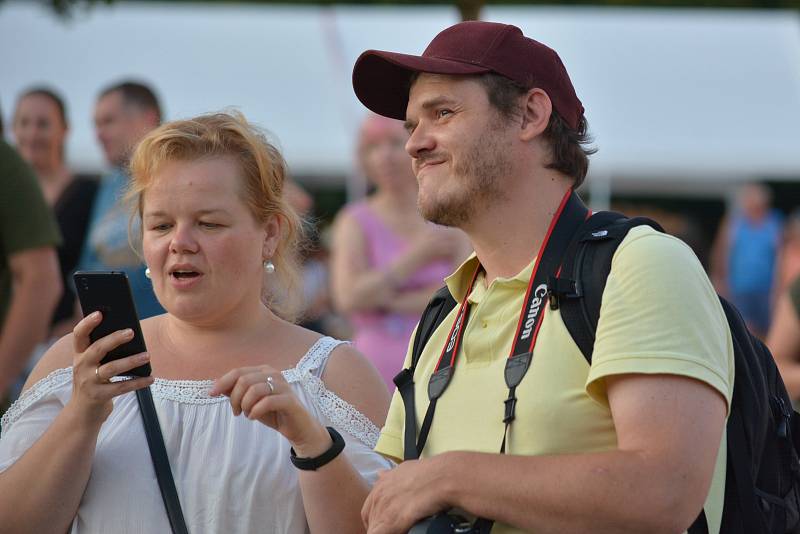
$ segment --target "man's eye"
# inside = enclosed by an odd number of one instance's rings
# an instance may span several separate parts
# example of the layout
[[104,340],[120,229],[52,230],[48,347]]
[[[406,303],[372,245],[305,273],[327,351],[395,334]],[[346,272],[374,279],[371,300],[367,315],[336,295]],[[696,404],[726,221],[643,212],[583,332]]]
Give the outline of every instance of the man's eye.
[[443,118],[452,114],[452,110],[446,109],[441,109],[437,111],[437,118]]
[[203,227],[211,229],[215,228],[219,228],[221,225],[214,223],[205,221],[201,221],[199,224]]

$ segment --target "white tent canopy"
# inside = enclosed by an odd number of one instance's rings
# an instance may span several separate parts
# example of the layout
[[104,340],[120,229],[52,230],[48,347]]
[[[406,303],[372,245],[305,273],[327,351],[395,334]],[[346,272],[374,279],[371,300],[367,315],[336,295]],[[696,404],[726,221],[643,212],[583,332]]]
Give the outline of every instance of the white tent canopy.
[[[100,87],[130,76],[151,83],[162,97],[167,118],[177,118],[234,106],[276,135],[294,174],[308,180],[344,180],[352,171],[354,131],[365,110],[353,95],[349,77],[357,54],[370,47],[419,54],[438,31],[457,21],[457,11],[447,7],[312,7],[114,3],[112,7],[98,6],[65,22],[34,3],[9,2],[0,7],[0,101],[8,126],[15,96],[29,85],[45,82],[61,91],[67,99],[72,129],[68,147],[69,162],[78,169],[102,170],[102,156],[92,134],[92,105]],[[484,19],[513,23],[559,52],[582,100],[599,152],[593,157],[592,176],[599,195],[612,177],[615,187],[675,190],[682,182],[697,190],[716,188],[721,182],[759,178],[800,180],[800,18],[795,12],[779,11],[508,7],[493,6],[483,12]]]

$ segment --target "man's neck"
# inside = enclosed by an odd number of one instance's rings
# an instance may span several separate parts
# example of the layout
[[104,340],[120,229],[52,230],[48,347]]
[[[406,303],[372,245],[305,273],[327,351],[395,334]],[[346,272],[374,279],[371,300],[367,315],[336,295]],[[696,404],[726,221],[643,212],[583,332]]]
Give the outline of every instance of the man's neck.
[[551,222],[563,198],[571,184],[558,174],[548,171],[539,176],[532,176],[520,181],[516,187],[501,199],[494,202],[473,216],[467,228],[463,228],[470,238],[477,256],[486,273],[485,282],[487,286],[498,277],[513,277],[525,268],[536,256],[546,235]]

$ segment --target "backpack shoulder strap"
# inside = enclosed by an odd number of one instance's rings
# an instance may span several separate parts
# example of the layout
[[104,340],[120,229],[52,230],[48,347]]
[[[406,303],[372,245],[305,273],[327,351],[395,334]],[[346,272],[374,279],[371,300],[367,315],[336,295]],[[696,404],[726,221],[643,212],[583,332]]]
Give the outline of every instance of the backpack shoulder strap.
[[[663,233],[663,228],[655,221],[643,217],[629,218],[616,212],[598,212],[590,217],[577,232],[566,255],[556,289],[560,291],[555,302],[560,309],[562,318],[570,334],[578,346],[587,362],[591,365],[593,349],[603,293],[611,267],[611,263],[615,252],[630,230],[636,226],[647,225]],[[563,292],[563,288],[570,288],[572,291]]]
[[457,304],[455,300],[452,296],[447,286],[444,286],[435,292],[425,309],[419,323],[414,340],[412,355],[411,370],[415,369],[424,348],[433,333],[449,313]]
[[450,292],[445,285],[433,295],[422,315],[415,334],[412,347],[412,357],[409,367],[404,369],[394,377],[393,381],[397,387],[403,401],[405,414],[404,459],[417,459],[419,454],[416,446],[417,422],[414,395],[414,383],[413,378],[417,363],[427,342],[433,333],[452,309],[457,305]]

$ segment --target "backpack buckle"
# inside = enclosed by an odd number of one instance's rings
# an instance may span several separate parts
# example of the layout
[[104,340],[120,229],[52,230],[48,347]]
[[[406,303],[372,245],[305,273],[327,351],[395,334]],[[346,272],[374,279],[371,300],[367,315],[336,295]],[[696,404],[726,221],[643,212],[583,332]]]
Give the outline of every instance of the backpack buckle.
[[564,278],[557,278],[551,275],[548,279],[548,292],[550,307],[553,310],[559,309],[560,299],[565,298],[580,298],[582,295],[579,289],[578,284],[575,280]]
[[398,389],[398,390],[402,390],[405,385],[409,383],[413,383],[413,371],[408,368],[403,368],[393,379],[394,383]]

